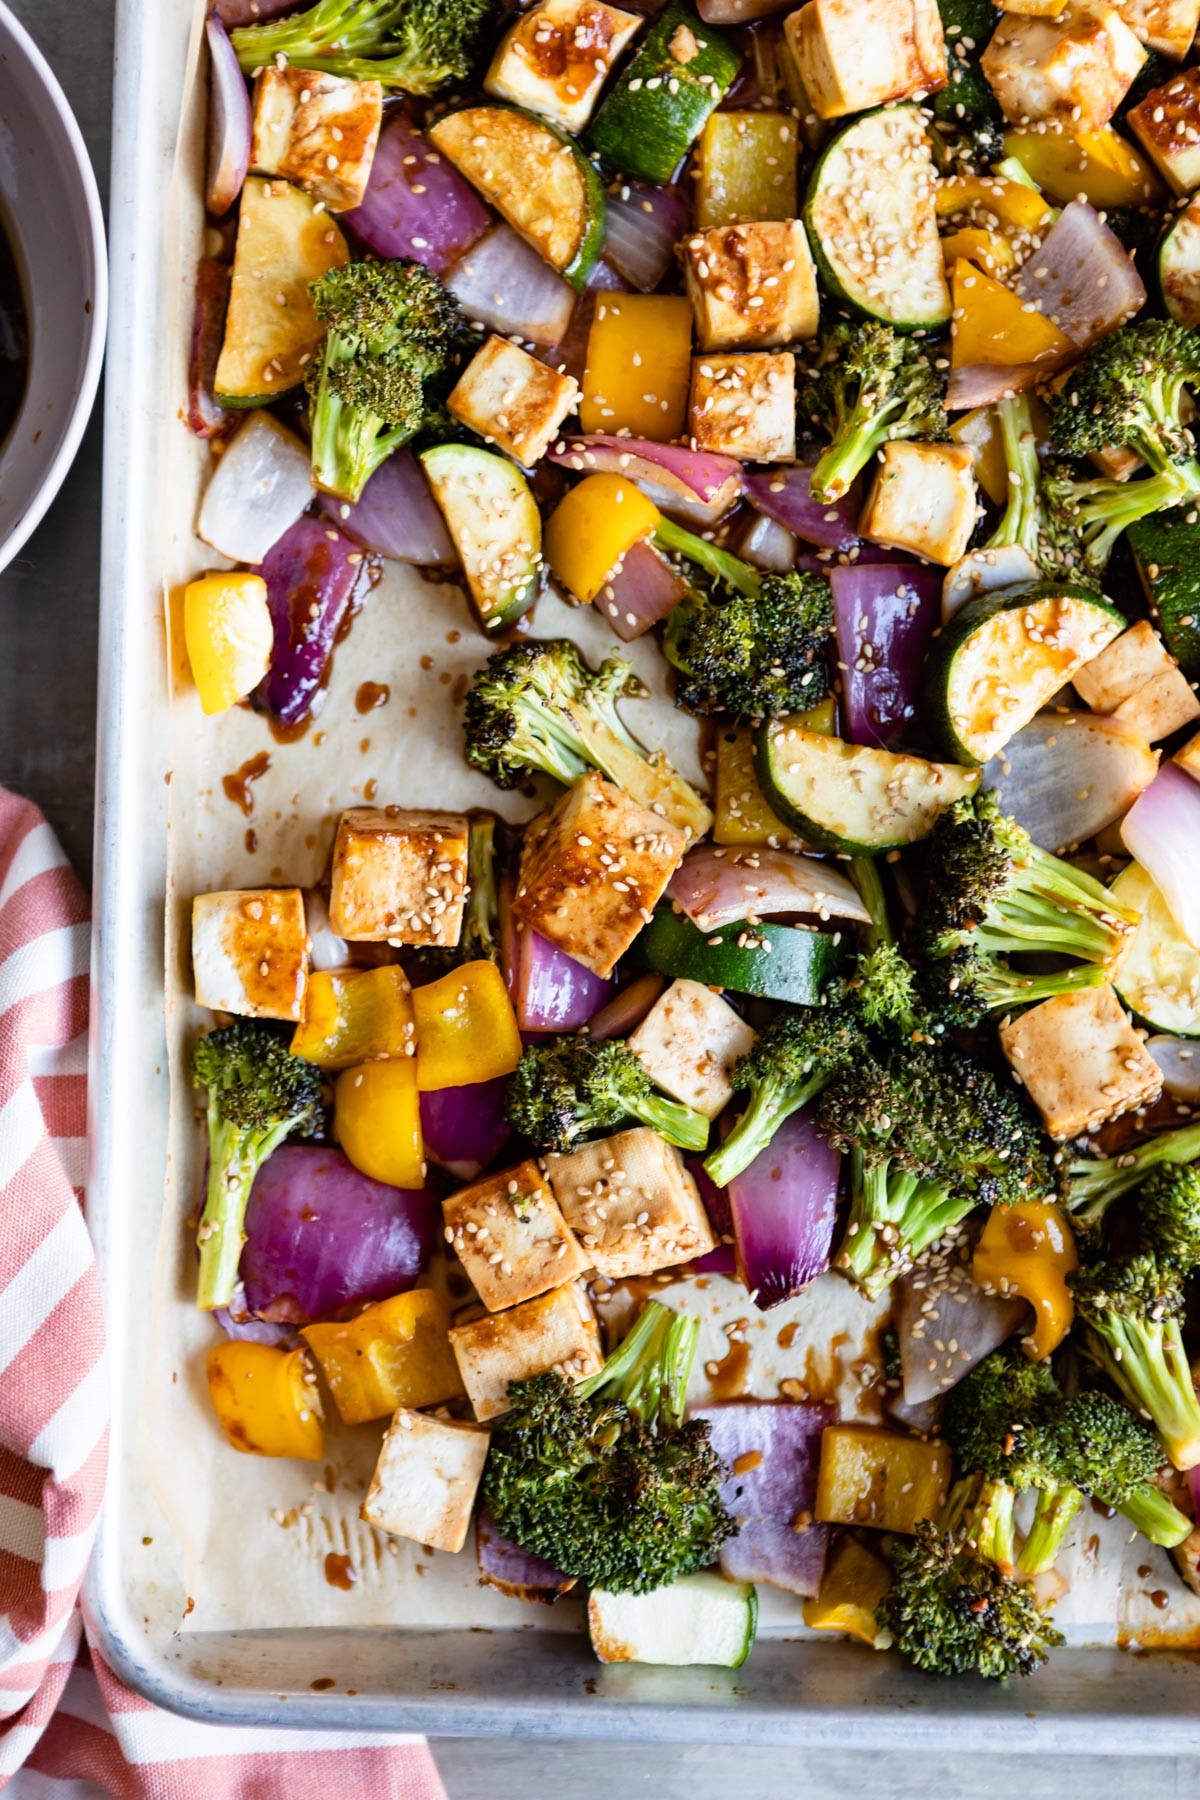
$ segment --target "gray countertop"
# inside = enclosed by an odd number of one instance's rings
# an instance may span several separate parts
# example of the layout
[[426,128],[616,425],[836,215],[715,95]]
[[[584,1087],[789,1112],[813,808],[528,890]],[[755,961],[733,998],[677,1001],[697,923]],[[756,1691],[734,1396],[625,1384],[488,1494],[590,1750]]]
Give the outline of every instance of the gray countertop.
[[[885,1766],[853,1751],[818,1754],[696,1746],[625,1747],[618,1744],[502,1743],[447,1739],[434,1746],[452,1800],[501,1800],[516,1795],[562,1796],[564,1800],[599,1800],[615,1794],[681,1800],[740,1793],[757,1800],[833,1800],[868,1789],[891,1800],[916,1799],[934,1783],[945,1800],[1007,1800],[1018,1785],[1024,1800],[1050,1800],[1066,1790],[1109,1800],[1152,1792],[1166,1800],[1196,1789],[1200,1759],[1077,1758],[1070,1764],[1013,1763],[979,1756],[937,1757],[935,1770],[924,1757],[888,1755]],[[0,581],[0,782],[34,798],[48,814],[81,875],[90,875],[101,473],[100,409],[96,411],[77,464],[43,526]],[[102,192],[107,193],[113,0],[9,0],[50,58],[70,98],[94,158]]]

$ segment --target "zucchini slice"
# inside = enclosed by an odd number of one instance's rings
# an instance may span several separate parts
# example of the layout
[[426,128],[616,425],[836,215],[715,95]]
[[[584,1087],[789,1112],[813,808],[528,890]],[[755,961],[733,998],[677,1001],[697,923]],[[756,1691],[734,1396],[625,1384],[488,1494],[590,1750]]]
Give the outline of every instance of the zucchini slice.
[[817,1004],[828,981],[845,962],[847,946],[833,934],[774,924],[731,923],[707,934],[669,907],[662,907],[637,939],[637,950],[649,967],[673,979],[691,979],[710,987],[803,1005]]
[[1179,212],[1159,243],[1156,260],[1157,273],[1164,309],[1173,320],[1188,328],[1200,326],[1200,201],[1193,200],[1186,210]]
[[704,1571],[679,1578],[669,1585],[646,1594],[616,1593],[594,1588],[589,1596],[588,1625],[591,1647],[603,1663],[631,1662],[675,1666],[704,1665],[736,1668],[745,1663],[755,1639],[758,1613],[757,1591],[752,1585],[731,1582],[715,1572]]
[[249,177],[243,187],[224,341],[214,380],[216,398],[223,407],[242,408],[269,403],[304,380],[308,365],[326,336],[309,300],[309,284],[349,261],[349,250],[341,231],[327,211],[317,212],[312,199],[283,180]]
[[803,216],[818,269],[834,296],[858,312],[906,331],[938,327],[950,320],[951,305],[934,207],[936,177],[930,141],[919,108],[907,103],[860,115],[838,133],[822,154],[812,172]]
[[924,672],[927,718],[944,753],[962,763],[983,765],[1002,748],[1072,677],[1081,666],[1099,654],[1128,624],[1122,613],[1092,590],[1046,581],[1019,584],[967,602],[943,628],[933,644]]
[[506,222],[576,289],[582,291],[600,255],[605,236],[605,202],[603,186],[594,167],[570,137],[556,127],[514,107],[493,104],[464,107],[443,116],[426,133],[430,140],[499,212]]
[[608,170],[656,184],[666,184],[740,71],[742,57],[729,40],[686,5],[670,2],[659,15],[640,48],[598,110],[587,135],[588,147]]
[[1185,676],[1192,681],[1200,679],[1200,524],[1194,504],[1188,504],[1144,517],[1127,528],[1126,539],[1133,554],[1152,617],[1158,625],[1168,649],[1177,660]]
[[1176,1036],[1200,1038],[1200,951],[1193,947],[1176,925],[1162,895],[1147,871],[1134,861],[1120,873],[1111,885],[1114,898],[1141,910],[1142,919],[1113,976],[1113,985],[1124,1004],[1144,1023],[1157,1031]]
[[782,718],[764,725],[756,739],[755,766],[760,785],[770,807],[804,840],[827,849],[866,857],[928,837],[940,813],[954,802],[975,792],[980,780],[978,771],[950,764],[936,764],[915,756],[856,745],[810,730],[796,720]]
[[523,474],[516,465],[497,453],[462,444],[445,444],[423,452],[420,459],[463,566],[470,591],[486,631],[494,634],[512,626],[530,608],[540,589],[542,563],[540,513]]

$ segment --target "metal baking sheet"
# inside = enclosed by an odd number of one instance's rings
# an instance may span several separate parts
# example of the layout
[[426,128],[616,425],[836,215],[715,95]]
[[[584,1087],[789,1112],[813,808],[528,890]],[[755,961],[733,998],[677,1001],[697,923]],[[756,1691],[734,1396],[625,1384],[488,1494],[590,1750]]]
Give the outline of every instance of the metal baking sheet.
[[[112,1475],[87,1597],[108,1658],[133,1685],[160,1703],[200,1718],[317,1727],[748,1742],[961,1744],[964,1724],[978,1749],[1182,1752],[1200,1747],[1194,1654],[1067,1648],[1030,1683],[1004,1690],[929,1682],[896,1662],[834,1640],[794,1638],[785,1605],[741,1671],[604,1668],[593,1660],[571,1610],[541,1613],[485,1594],[472,1600],[468,1550],[458,1560],[459,1604],[450,1607],[446,1583],[411,1573],[378,1625],[193,1630],[182,1548],[146,1476],[147,1452],[171,1455],[171,1409],[146,1409],[147,1388],[168,1389],[187,1374],[165,1365],[154,1333],[152,1297],[162,1274],[164,1188],[181,1145],[169,1136],[168,1046],[164,1022],[164,963],[180,953],[174,925],[166,929],[172,745],[163,572],[189,565],[194,490],[175,480],[182,382],[177,313],[197,249],[171,196],[177,154],[193,169],[202,151],[203,114],[191,81],[198,14],[191,0],[120,0],[118,7],[112,215],[113,319],[109,354],[98,796],[90,1209],[108,1301],[112,1420]],[[231,1505],[223,1524],[236,1562],[239,1510]],[[221,1493],[209,1502],[220,1521]]]

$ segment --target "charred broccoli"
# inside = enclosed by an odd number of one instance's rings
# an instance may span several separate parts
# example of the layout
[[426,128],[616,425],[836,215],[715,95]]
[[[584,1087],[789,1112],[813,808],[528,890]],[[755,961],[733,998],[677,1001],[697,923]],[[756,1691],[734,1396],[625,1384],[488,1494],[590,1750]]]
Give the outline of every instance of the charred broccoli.
[[1131,1403],[1149,1415],[1175,1467],[1186,1470],[1200,1462],[1200,1409],[1181,1334],[1181,1318],[1184,1302],[1183,1283],[1177,1271],[1143,1249],[1133,1256],[1111,1261],[1096,1253],[1068,1276],[1078,1318],[1087,1327],[1088,1345],[1100,1366]]
[[1031,1674],[1063,1639],[1027,1588],[1004,1574],[995,1564],[970,1553],[961,1532],[942,1533],[929,1521],[920,1522],[911,1542],[897,1544],[892,1553],[896,1580],[877,1608],[876,1621],[890,1634],[898,1651],[919,1670],[944,1675],[978,1674],[991,1680]]
[[245,1212],[256,1173],[269,1156],[292,1133],[309,1134],[319,1121],[322,1097],[320,1072],[313,1064],[289,1053],[289,1034],[264,1021],[241,1017],[198,1040],[192,1056],[192,1084],[208,1090],[207,1113],[209,1161],[206,1201],[197,1232],[200,1257],[197,1303],[207,1310],[227,1305],[234,1291],[243,1243]]
[[306,11],[280,19],[239,28],[230,34],[243,71],[249,75],[282,59],[287,63],[358,81],[378,80],[386,88],[414,95],[431,94],[450,83],[463,80],[470,71],[482,30],[491,13],[485,0],[320,0]]
[[511,1409],[495,1428],[483,1478],[483,1498],[502,1533],[566,1573],[613,1592],[648,1592],[711,1563],[737,1527],[719,1498],[725,1471],[711,1445],[709,1423],[683,1420],[686,1386],[699,1334],[698,1322],[650,1301],[626,1338],[597,1375],[575,1385],[554,1371],[508,1385]]
[[970,944],[941,959],[923,962],[919,974],[921,996],[931,1014],[941,1025],[971,1030],[993,1013],[1006,1013],[1030,1006],[1058,995],[1103,985],[1108,975],[1103,965],[1083,965],[1051,973],[1027,974],[1013,969],[1003,958],[985,956]]
[[962,1474],[949,1498],[941,1523],[944,1529],[966,1528],[969,1543],[976,1553],[1011,1573],[1016,1563],[1015,1501],[1020,1491],[1053,1483],[1053,1474],[1041,1456],[1034,1428],[1043,1416],[1049,1397],[1057,1391],[1047,1364],[1032,1361],[1013,1348],[993,1352],[950,1392],[945,1415],[945,1431]]
[[1075,1225],[1091,1232],[1100,1226],[1111,1204],[1143,1183],[1153,1169],[1182,1169],[1200,1158],[1200,1123],[1194,1123],[1141,1139],[1133,1148],[1103,1159],[1064,1150],[1056,1164],[1056,1179],[1060,1200],[1073,1215]]
[[707,1145],[709,1123],[705,1115],[656,1091],[643,1066],[625,1042],[614,1038],[595,1043],[574,1035],[527,1047],[510,1081],[507,1096],[508,1122],[540,1150],[570,1151],[589,1135],[613,1129],[632,1117],[654,1128],[666,1141],[690,1151],[702,1151]]
[[814,499],[826,503],[839,499],[886,442],[901,438],[927,440],[946,436],[948,422],[944,407],[944,381],[935,369],[928,346],[876,321],[837,324],[822,343],[816,369],[801,393],[800,407],[832,440],[813,468],[809,488]]

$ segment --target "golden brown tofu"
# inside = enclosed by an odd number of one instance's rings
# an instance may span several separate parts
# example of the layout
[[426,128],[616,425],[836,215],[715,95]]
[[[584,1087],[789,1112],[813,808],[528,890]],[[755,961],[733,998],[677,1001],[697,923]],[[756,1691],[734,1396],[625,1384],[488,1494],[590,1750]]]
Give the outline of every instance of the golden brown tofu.
[[1128,122],[1157,169],[1173,192],[1180,196],[1190,195],[1200,184],[1200,68],[1193,67],[1179,73],[1147,95],[1128,115]]
[[941,20],[935,0],[810,0],[783,21],[786,43],[812,110],[825,121],[918,94],[934,92],[946,85],[946,53]]
[[575,1280],[589,1265],[536,1162],[530,1160],[477,1182],[444,1200],[445,1236],[489,1311],[496,1312]]
[[1116,9],[1139,41],[1162,55],[1181,60],[1188,52],[1200,21],[1200,0],[1115,0]]
[[1080,698],[1089,709],[1098,713],[1110,713],[1148,682],[1175,664],[1153,625],[1142,619],[1124,631],[1093,659],[1075,673],[1073,683]]
[[192,911],[192,951],[196,1001],[202,1006],[239,1015],[298,1022],[302,1015],[310,961],[303,894],[299,888],[226,891],[195,896]]
[[977,501],[973,451],[969,445],[898,440],[885,444],[859,520],[859,533],[874,543],[908,551],[949,568],[963,556],[975,526]]
[[685,238],[683,248],[686,289],[695,313],[697,340],[702,350],[762,349],[812,337],[818,327],[819,301],[815,270],[803,224],[797,219],[720,226]]
[[353,81],[307,69],[273,66],[262,69],[256,81],[251,172],[287,179],[334,212],[350,210],[363,202],[382,122],[382,86],[377,80]]
[[447,410],[472,430],[528,468],[541,459],[560,424],[576,406],[580,389],[572,377],[563,375],[504,338],[492,335],[475,355],[447,399]]
[[758,1035],[725,999],[697,981],[682,979],[674,981],[627,1041],[656,1085],[674,1098],[713,1119],[725,1108],[733,1093],[730,1075],[735,1063],[752,1049]]
[[496,50],[484,81],[485,92],[549,119],[571,134],[579,133],[587,123],[606,78],[643,21],[640,17],[594,0],[545,0],[517,16]]
[[1003,13],[982,57],[982,70],[1008,120],[1017,125],[1051,121],[1073,132],[1098,131],[1109,122],[1146,60],[1146,51],[1115,8],[1080,0],[1052,19]]
[[1153,745],[1200,717],[1200,702],[1193,687],[1178,667],[1173,664],[1154,677],[1113,709],[1113,716],[1131,727]]
[[449,1335],[468,1395],[480,1422],[508,1411],[508,1384],[554,1370],[575,1381],[597,1372],[603,1363],[598,1325],[583,1287],[573,1282],[509,1309],[453,1327]]
[[445,1420],[403,1407],[398,1410],[384,1438],[375,1472],[360,1510],[363,1520],[383,1531],[452,1553],[462,1550],[468,1532],[476,1494],[487,1455],[490,1434],[474,1425]]
[[647,922],[688,845],[683,832],[633,801],[621,790],[592,771],[527,828],[513,910],[520,925],[529,926],[597,974],[607,977]]
[[467,886],[468,822],[464,815],[390,807],[351,809],[342,814],[334,846],[329,907],[330,925],[335,935],[353,941],[386,941],[399,945],[456,946],[460,937]]
[[1005,1054],[1040,1113],[1047,1132],[1056,1139],[1071,1139],[1156,1098],[1162,1087],[1162,1074],[1132,1025],[1112,986],[1054,996],[1000,1026],[1000,1038]]
[[689,410],[689,430],[693,447],[747,461],[776,462],[794,460],[796,437],[795,359],[791,353],[755,352],[729,355],[709,355],[693,358]]
[[578,1235],[586,1259],[599,1273],[615,1280],[649,1274],[708,1253],[716,1242],[694,1179],[684,1164],[682,1154],[648,1127],[639,1127],[583,1145],[569,1154],[549,1154],[545,1159],[548,1177],[563,1213]]

